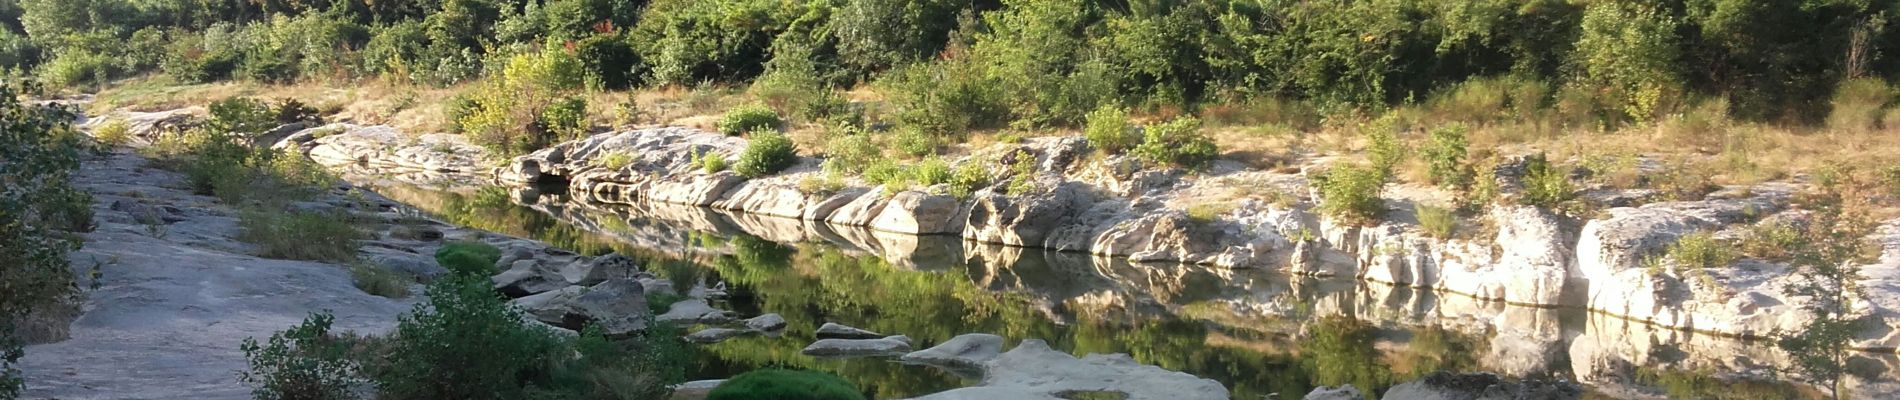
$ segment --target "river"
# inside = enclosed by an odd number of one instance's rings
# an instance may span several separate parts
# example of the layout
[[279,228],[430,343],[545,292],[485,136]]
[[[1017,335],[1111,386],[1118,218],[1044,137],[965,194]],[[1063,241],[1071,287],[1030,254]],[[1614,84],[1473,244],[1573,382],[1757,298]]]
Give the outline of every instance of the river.
[[[1124,353],[1141,362],[1220,381],[1239,399],[1297,398],[1319,385],[1351,384],[1374,393],[1432,371],[1487,371],[1520,378],[1564,379],[1585,382],[1592,398],[1667,396],[1673,398],[1790,398],[1819,396],[1813,389],[1776,378],[1786,358],[1767,343],[1657,329],[1576,309],[1524,307],[1342,278],[1297,277],[1266,270],[1231,270],[1172,264],[1131,264],[1125,260],[965,242],[955,237],[920,237],[836,229],[788,219],[728,215],[713,210],[675,206],[602,208],[570,206],[538,198],[532,206],[504,190],[457,191],[401,185],[377,185],[379,192],[447,222],[538,240],[587,254],[624,253],[681,287],[703,282],[726,282],[732,296],[721,306],[746,316],[779,312],[790,324],[780,337],[750,336],[701,347],[693,379],[721,378],[766,366],[812,369],[836,373],[881,398],[904,398],[975,383],[969,378],[931,368],[875,359],[823,360],[798,354],[824,321],[915,338],[920,350],[963,333],[994,333],[1010,340],[1039,339],[1071,354]],[[1863,354],[1863,366],[1876,372],[1861,385],[1877,392],[1895,386],[1893,354]]]

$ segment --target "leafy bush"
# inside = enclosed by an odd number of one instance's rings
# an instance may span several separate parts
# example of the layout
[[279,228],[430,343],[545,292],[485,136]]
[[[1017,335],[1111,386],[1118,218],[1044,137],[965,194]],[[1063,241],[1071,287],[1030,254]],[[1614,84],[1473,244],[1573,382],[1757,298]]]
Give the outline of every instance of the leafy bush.
[[1136,146],[1141,138],[1134,134],[1132,127],[1128,123],[1126,114],[1121,108],[1112,106],[1104,106],[1088,114],[1085,134],[1091,146],[1105,154],[1115,154]]
[[130,143],[132,138],[129,132],[131,126],[125,120],[119,119],[113,119],[99,126],[93,130],[93,137],[99,142],[106,145],[116,147],[123,146]]
[[[1367,157],[1373,168],[1389,176],[1393,174],[1394,169],[1406,158],[1406,149],[1397,136],[1396,127],[1383,124],[1375,124],[1375,126],[1365,130],[1368,144],[1365,150]],[[1397,123],[1387,120],[1388,123]]]
[[931,136],[944,136],[959,135],[971,130],[1001,127],[1008,121],[1009,111],[1005,89],[1002,82],[989,76],[982,65],[968,57],[957,57],[934,63],[910,65],[887,72],[878,82],[897,109],[897,118],[901,126],[918,130],[923,134]]
[[358,241],[364,236],[350,222],[351,218],[343,212],[320,212],[302,211],[284,212],[248,211],[240,214],[241,240],[261,246],[261,257],[298,260],[347,261],[355,259]]
[[910,168],[910,176],[912,181],[922,186],[931,186],[950,182],[952,178],[952,170],[946,161],[938,157],[928,157]]
[[1645,3],[1600,2],[1587,5],[1580,21],[1580,34],[1575,44],[1574,62],[1579,64],[1584,73],[1578,84],[1593,88],[1608,88],[1614,101],[1614,106],[1630,119],[1639,122],[1649,121],[1663,111],[1664,102],[1680,90],[1681,74],[1676,67],[1682,47],[1677,43],[1678,21],[1659,7]]
[[623,169],[632,164],[635,159],[633,154],[625,151],[616,150],[607,152],[593,161],[595,165],[604,168],[617,171]]
[[575,44],[576,54],[592,81],[590,85],[599,89],[620,90],[636,86],[643,81],[647,66],[624,35],[610,34],[599,34],[581,40]]
[[752,371],[736,376],[712,390],[707,396],[707,400],[861,400],[866,398],[848,382],[834,375],[815,371],[801,371],[770,369]]
[[734,170],[743,176],[755,178],[774,174],[795,164],[797,160],[795,144],[785,135],[769,130],[751,132],[748,146],[739,156]]
[[1576,194],[1575,186],[1570,180],[1568,172],[1550,163],[1542,153],[1527,159],[1525,165],[1525,175],[1523,179],[1523,192],[1520,198],[1521,204],[1547,208],[1560,208],[1574,198]]
[[1462,188],[1471,182],[1473,175],[1471,168],[1466,162],[1468,143],[1465,136],[1465,128],[1461,125],[1451,125],[1436,129],[1431,132],[1431,144],[1423,151],[1428,165],[1429,176],[1432,182],[1443,187],[1455,189]]
[[647,292],[645,296],[649,309],[653,315],[661,315],[670,311],[673,304],[689,299],[689,297],[669,292],[653,291],[655,292]]
[[436,251],[435,258],[439,265],[457,275],[468,275],[486,277],[496,273],[497,265],[502,255],[500,249],[485,243],[469,241],[455,241],[446,243]]
[[988,169],[982,162],[966,161],[958,166],[949,181],[950,187],[949,194],[960,199],[967,198],[976,191],[990,184],[990,178]]
[[898,129],[891,139],[892,145],[901,153],[915,157],[919,157],[936,153],[941,143],[938,138],[927,133],[921,129],[909,127]]
[[727,162],[725,156],[710,151],[696,153],[692,155],[691,163],[697,166],[706,173],[711,174],[720,172],[727,169]]
[[834,172],[855,174],[861,172],[874,162],[883,158],[882,149],[876,145],[868,134],[853,131],[849,131],[844,134],[835,136],[827,141],[825,147],[825,170]]
[[1192,117],[1181,117],[1162,124],[1148,126],[1142,143],[1133,150],[1136,155],[1151,162],[1171,164],[1191,168],[1198,168],[1218,157],[1218,148],[1211,139],[1200,133],[1200,121]]
[[60,52],[38,68],[39,78],[47,85],[54,87],[87,88],[103,85],[111,78],[120,74],[119,68],[108,55],[84,51]]
[[748,105],[734,108],[725,113],[717,124],[721,132],[730,135],[739,135],[765,129],[775,130],[780,128],[783,122],[777,112],[768,107],[761,105]]
[[334,317],[326,312],[311,315],[298,325],[272,335],[264,345],[251,338],[246,338],[240,346],[249,365],[249,369],[239,373],[240,381],[253,386],[252,398],[266,400],[339,400],[355,398],[353,391],[362,381],[359,365],[349,358],[350,343],[330,333]]
[[1457,220],[1453,210],[1419,203],[1415,205],[1416,215],[1420,225],[1427,233],[1433,237],[1442,239],[1452,237],[1457,227]]
[[427,291],[428,302],[415,305],[410,314],[399,318],[395,332],[387,338],[381,353],[384,359],[366,369],[383,399],[502,398],[520,398],[537,374],[560,358],[562,343],[553,333],[521,323],[523,316],[495,291],[486,275],[457,274],[433,283]]
[[240,96],[227,98],[211,103],[208,107],[209,118],[203,128],[216,133],[245,135],[260,133],[275,127],[277,114],[267,102],[253,98]]
[[567,140],[579,139],[585,137],[589,129],[587,118],[587,103],[584,98],[576,97],[567,97],[555,101],[543,108],[539,117],[540,124],[551,134],[560,139]]
[[1876,78],[1860,78],[1845,81],[1839,87],[1830,103],[1831,108],[1826,121],[1827,125],[1834,129],[1853,132],[1872,130],[1881,128],[1881,119],[1887,106],[1894,101],[1897,92],[1883,80]]
[[1680,267],[1698,270],[1726,267],[1734,263],[1739,257],[1738,252],[1731,246],[1715,238],[1710,232],[1697,232],[1682,236],[1668,248],[1668,256],[1676,262]]
[[1806,239],[1803,232],[1791,223],[1783,222],[1764,222],[1751,227],[1747,235],[1743,237],[1740,247],[1742,253],[1752,257],[1774,261],[1789,261],[1797,248],[1804,246]]
[[1384,202],[1380,194],[1388,176],[1377,169],[1353,165],[1335,166],[1314,178],[1314,183],[1321,195],[1319,210],[1327,215],[1358,223],[1365,223],[1377,219],[1386,211]]
[[[0,245],[0,274],[4,274],[6,295],[0,297],[0,321],[15,321],[21,316],[50,304],[70,300],[75,287],[68,255],[82,244],[80,236],[66,231],[89,229],[92,220],[90,195],[72,186],[72,175],[79,167],[83,149],[82,138],[72,127],[73,115],[68,110],[44,108],[22,104],[12,86],[0,80],[0,160],[0,180],[8,183],[0,186],[0,222]],[[0,322],[0,397],[11,398],[20,388],[19,372],[15,367],[24,353],[11,324]]]

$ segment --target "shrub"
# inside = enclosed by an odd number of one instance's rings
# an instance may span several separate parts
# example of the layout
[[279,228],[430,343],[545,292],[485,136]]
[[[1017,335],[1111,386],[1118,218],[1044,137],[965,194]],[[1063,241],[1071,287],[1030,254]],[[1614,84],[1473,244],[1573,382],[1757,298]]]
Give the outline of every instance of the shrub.
[[1734,263],[1740,257],[1737,251],[1731,246],[1715,238],[1710,232],[1697,232],[1682,236],[1668,248],[1668,256],[1676,262],[1678,266],[1686,268],[1700,270],[1714,268],[1726,267]]
[[73,172],[79,169],[84,145],[82,136],[72,129],[73,115],[67,111],[24,105],[11,85],[0,79],[0,160],[0,180],[7,183],[0,186],[0,222],[0,260],[0,275],[4,275],[5,295],[0,295],[0,398],[12,398],[20,388],[19,371],[14,368],[24,352],[10,321],[51,304],[72,299],[75,287],[72,265],[67,256],[82,245],[81,236],[69,231],[83,231],[90,227],[92,199],[87,193],[74,187]]
[[737,376],[713,389],[707,396],[707,400],[861,400],[866,398],[848,382],[834,375],[822,372],[768,369],[748,372]]
[[349,216],[341,212],[323,212],[301,211],[286,212],[248,211],[240,214],[241,240],[262,246],[261,256],[269,258],[344,262],[356,259],[357,241],[364,236],[351,225]]
[[47,86],[65,88],[88,88],[105,84],[110,79],[120,72],[110,56],[90,51],[78,50],[61,52],[38,68],[39,77]]
[[1421,227],[1432,237],[1443,239],[1452,237],[1456,230],[1457,220],[1453,210],[1446,208],[1417,203],[1415,207],[1416,216]]
[[585,137],[589,129],[587,118],[587,103],[585,99],[580,97],[567,97],[552,102],[541,111],[538,121],[549,133],[563,140],[571,140]]
[[1895,98],[1895,90],[1884,81],[1877,78],[1859,78],[1845,81],[1839,87],[1830,103],[1832,108],[1827,117],[1826,123],[1831,128],[1845,131],[1856,132],[1879,129],[1884,110]]
[[878,83],[885,88],[880,93],[889,93],[891,102],[897,107],[897,118],[901,126],[919,130],[926,135],[941,136],[960,135],[970,130],[1000,127],[1008,121],[1009,111],[1005,88],[1000,81],[989,76],[982,64],[966,56],[951,58],[937,62],[916,64],[888,71]]
[[1431,134],[1431,144],[1424,151],[1428,166],[1429,176],[1432,182],[1446,188],[1457,189],[1463,187],[1471,182],[1473,173],[1466,161],[1468,143],[1465,136],[1465,128],[1461,125],[1450,125],[1433,130]]
[[952,171],[948,163],[941,158],[932,156],[927,158],[911,167],[909,173],[912,181],[922,186],[931,186],[950,182],[952,178]]
[[311,315],[298,325],[272,335],[264,345],[251,338],[246,338],[240,346],[249,365],[249,369],[239,373],[240,381],[253,386],[252,398],[266,400],[339,400],[355,398],[354,387],[363,382],[358,364],[349,358],[349,342],[329,333],[335,317],[325,312]]
[[918,128],[907,127],[899,129],[892,138],[892,144],[898,150],[904,154],[916,157],[935,154],[940,144],[939,139]]
[[1366,149],[1367,157],[1374,169],[1388,176],[1392,175],[1395,167],[1402,162],[1406,156],[1406,149],[1397,136],[1397,128],[1388,126],[1384,124],[1374,124],[1378,126],[1365,130],[1369,143]]
[[599,89],[620,90],[636,86],[641,83],[646,72],[646,67],[643,60],[624,36],[615,34],[602,34],[591,36],[576,43],[576,54],[592,81],[591,85]]
[[1314,178],[1314,183],[1321,195],[1319,208],[1322,213],[1356,223],[1365,223],[1377,219],[1386,211],[1383,199],[1379,196],[1388,176],[1377,169],[1353,165],[1335,166]]
[[208,107],[209,118],[203,128],[220,134],[256,134],[276,127],[276,114],[267,102],[247,97],[230,97],[211,103]]
[[114,119],[103,124],[93,130],[93,137],[99,142],[106,145],[116,147],[123,146],[131,142],[132,138],[129,132],[130,128],[128,123],[124,120],[120,119]]
[[389,399],[520,398],[531,380],[560,357],[561,341],[549,331],[520,323],[524,317],[493,289],[486,275],[457,274],[436,282],[427,289],[428,301],[416,305],[409,315],[400,317],[394,333],[387,338],[386,348],[380,349],[384,359],[366,371],[380,391],[380,397]]
[[703,171],[708,174],[718,173],[727,169],[727,162],[725,156],[711,151],[693,153],[691,163],[697,166]]
[[409,283],[413,280],[404,274],[376,266],[358,263],[351,266],[351,273],[353,284],[366,293],[387,298],[403,298],[409,296]]
[[1521,204],[1547,208],[1560,208],[1575,197],[1575,188],[1566,171],[1550,163],[1542,153],[1526,159],[1523,183],[1523,193],[1519,200]]
[[960,199],[967,198],[976,191],[990,184],[989,172],[984,163],[975,161],[966,161],[958,166],[950,179],[950,185],[949,194]]
[[734,170],[744,177],[754,178],[771,175],[790,167],[797,162],[796,148],[794,143],[785,135],[769,130],[751,132],[748,147],[740,154]]
[[825,170],[833,172],[854,174],[862,172],[866,167],[883,157],[881,148],[874,144],[869,135],[852,131],[833,137],[826,142],[825,151]]
[[1166,163],[1189,168],[1198,168],[1218,157],[1218,148],[1212,140],[1200,132],[1200,121],[1192,117],[1181,117],[1162,124],[1148,126],[1142,143],[1133,150],[1136,155],[1151,162]]
[[1138,145],[1141,138],[1134,134],[1132,128],[1127,121],[1126,113],[1120,108],[1112,106],[1104,106],[1088,114],[1085,134],[1091,146],[1105,154],[1116,154]]
[[485,277],[495,274],[501,257],[501,249],[485,243],[468,241],[447,242],[435,252],[435,258],[440,266],[457,275],[469,275]]
[[1576,40],[1571,62],[1579,66],[1584,74],[1574,83],[1584,87],[1607,89],[1614,107],[1634,121],[1647,122],[1663,110],[1663,103],[1680,90],[1682,80],[1676,65],[1682,46],[1677,43],[1678,21],[1659,7],[1642,3],[1601,2],[1588,4],[1580,21],[1580,34]]
[[730,135],[739,135],[767,129],[776,130],[780,128],[783,122],[777,112],[768,107],[761,105],[749,105],[737,107],[724,114],[717,124],[721,132]]
[[1748,256],[1773,261],[1790,261],[1796,249],[1804,245],[1806,239],[1800,229],[1789,223],[1783,222],[1774,223],[1764,222],[1751,227],[1749,232],[1743,239],[1741,243],[1741,251]]

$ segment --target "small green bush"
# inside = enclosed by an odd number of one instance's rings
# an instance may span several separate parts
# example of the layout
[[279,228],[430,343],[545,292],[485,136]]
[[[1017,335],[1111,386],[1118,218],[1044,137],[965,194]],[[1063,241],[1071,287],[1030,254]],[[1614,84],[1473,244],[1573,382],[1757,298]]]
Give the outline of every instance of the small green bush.
[[1395,129],[1381,127],[1366,130],[1369,143],[1365,151],[1373,168],[1390,177],[1394,170],[1406,158],[1406,149],[1397,136]]
[[119,119],[114,119],[103,124],[93,130],[93,137],[100,143],[110,146],[117,147],[127,145],[132,139],[129,125],[125,120]]
[[1452,237],[1456,231],[1457,225],[1456,215],[1451,209],[1418,203],[1415,207],[1416,216],[1421,227],[1432,237],[1443,239]]
[[371,364],[367,371],[384,399],[435,399],[522,398],[526,387],[560,359],[562,343],[553,333],[521,323],[524,317],[494,290],[487,276],[460,274],[436,281],[427,290],[428,301],[416,305],[409,315],[400,317],[395,332],[386,339],[379,363]]
[[1739,253],[1730,245],[1714,237],[1712,233],[1706,232],[1697,232],[1682,236],[1668,248],[1668,256],[1676,262],[1679,267],[1697,270],[1726,267],[1734,263],[1739,257]]
[[970,197],[974,192],[990,184],[989,170],[982,162],[966,161],[957,167],[950,180],[950,195],[961,199]]
[[1526,159],[1523,193],[1520,199],[1521,204],[1553,209],[1562,207],[1576,196],[1576,190],[1566,171],[1548,162],[1542,153]]
[[1085,134],[1089,144],[1097,150],[1105,154],[1118,154],[1137,145],[1142,138],[1137,136],[1127,120],[1126,114],[1120,107],[1110,106],[1104,106],[1087,114]]
[[359,364],[349,358],[350,343],[332,335],[330,330],[335,317],[325,312],[309,315],[302,323],[287,330],[273,334],[263,345],[252,338],[246,338],[240,346],[250,367],[239,373],[239,380],[253,387],[252,398],[278,400],[337,400],[354,398],[353,389],[362,382]]
[[931,186],[939,184],[948,183],[952,180],[953,173],[948,163],[939,157],[929,157],[911,167],[909,173],[911,180],[921,186]]
[[496,263],[501,259],[501,249],[485,243],[468,241],[457,241],[446,243],[436,251],[435,257],[439,265],[457,275],[490,276],[498,272]]
[[580,97],[567,97],[554,101],[541,111],[538,121],[549,133],[560,139],[569,140],[582,138],[588,133],[587,114],[587,103],[585,99]]
[[708,151],[695,153],[692,157],[691,163],[697,166],[706,173],[711,174],[720,172],[727,169],[727,162],[724,156],[714,152]]
[[599,158],[595,160],[595,165],[611,170],[621,170],[632,164],[634,160],[634,155],[625,151],[611,151],[603,155]]
[[274,212],[253,210],[240,214],[241,240],[260,245],[263,257],[282,259],[344,262],[356,259],[357,241],[364,236],[351,225],[349,216],[341,212],[312,212],[308,211]]
[[717,124],[720,131],[728,135],[740,135],[762,130],[778,130],[784,122],[775,110],[762,105],[747,105],[734,108],[725,113]]
[[866,399],[852,384],[837,376],[822,372],[768,369],[748,372],[735,377],[712,390],[706,400],[861,400]]
[[1741,246],[1742,253],[1752,257],[1773,261],[1790,261],[1796,250],[1806,244],[1806,239],[1802,232],[1790,223],[1780,222],[1764,222],[1751,227],[1749,234],[1742,239]]
[[1321,193],[1319,208],[1325,214],[1357,223],[1365,223],[1378,219],[1385,211],[1385,204],[1380,194],[1388,176],[1377,169],[1354,165],[1335,166],[1315,178],[1314,183]]
[[1448,188],[1459,189],[1470,183],[1473,173],[1470,166],[1466,164],[1468,142],[1465,133],[1466,129],[1461,125],[1454,124],[1436,129],[1431,132],[1431,144],[1424,151],[1428,166],[1429,177],[1433,183]]
[[277,114],[267,102],[249,97],[231,97],[211,103],[208,107],[209,118],[203,128],[219,134],[257,134],[277,126]]
[[1209,138],[1200,132],[1200,121],[1192,117],[1181,117],[1162,124],[1148,126],[1142,143],[1133,150],[1135,154],[1150,162],[1171,164],[1189,168],[1198,168],[1215,159],[1219,153],[1216,144]]
[[920,129],[914,128],[901,128],[892,136],[892,145],[901,152],[914,157],[918,157],[935,154],[940,144],[939,138],[931,135]]
[[854,132],[847,132],[832,138],[826,142],[825,155],[826,155],[825,168],[828,171],[851,174],[861,173],[865,168],[883,157],[882,150],[871,139],[870,135]]
[[740,155],[734,170],[744,177],[754,178],[772,175],[795,164],[797,160],[795,144],[785,135],[769,130],[759,130],[750,134],[750,144]]

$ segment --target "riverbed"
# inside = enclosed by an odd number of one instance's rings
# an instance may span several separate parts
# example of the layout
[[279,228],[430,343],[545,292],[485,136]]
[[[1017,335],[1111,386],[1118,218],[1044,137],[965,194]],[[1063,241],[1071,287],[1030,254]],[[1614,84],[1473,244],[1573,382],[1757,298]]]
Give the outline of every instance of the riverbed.
[[[432,188],[387,183],[377,191],[447,222],[544,241],[589,255],[617,252],[635,257],[648,270],[681,286],[725,284],[731,295],[722,306],[745,316],[778,312],[790,326],[778,337],[750,336],[700,348],[692,379],[714,379],[768,366],[816,369],[839,374],[880,398],[904,398],[972,384],[972,377],[879,359],[824,360],[798,354],[821,323],[832,322],[915,338],[922,349],[963,333],[996,333],[1010,340],[1043,339],[1056,349],[1076,353],[1127,353],[1137,361],[1220,381],[1239,399],[1297,398],[1317,386],[1349,384],[1376,392],[1433,371],[1485,371],[1518,378],[1559,379],[1582,382],[1593,397],[1786,398],[1818,396],[1816,391],[1788,380],[1781,371],[1790,361],[1770,343],[1663,329],[1572,308],[1527,307],[1352,279],[1302,277],[1266,269],[1237,270],[1168,263],[1130,263],[1125,259],[969,242],[957,237],[892,234],[783,218],[736,215],[693,206],[597,206],[568,203],[559,197],[496,189]],[[1880,398],[1900,386],[1892,375],[1900,364],[1893,354],[1864,353],[1855,362],[1866,377],[1849,381],[1856,397]]]

